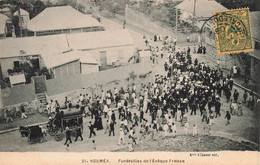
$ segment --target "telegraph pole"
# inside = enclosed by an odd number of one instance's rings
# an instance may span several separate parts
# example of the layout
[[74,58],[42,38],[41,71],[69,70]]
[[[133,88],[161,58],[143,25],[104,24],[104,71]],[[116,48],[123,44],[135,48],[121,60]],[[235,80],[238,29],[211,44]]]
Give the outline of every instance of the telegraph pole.
[[126,25],[126,22],[128,10],[128,5],[126,3],[125,12],[125,13],[123,25],[123,29],[125,29]]
[[175,6],[176,10],[176,24],[175,31],[177,34],[177,30],[178,20],[178,8],[176,7]]
[[195,17],[195,13],[196,5],[196,0],[194,0],[194,4],[193,13],[193,18],[192,23],[193,27],[192,25],[193,31],[194,29],[195,19],[194,21]]
[[21,9],[19,5],[18,14],[19,23],[20,33],[21,38],[23,35],[22,35],[23,21],[22,23],[23,20],[21,16]]

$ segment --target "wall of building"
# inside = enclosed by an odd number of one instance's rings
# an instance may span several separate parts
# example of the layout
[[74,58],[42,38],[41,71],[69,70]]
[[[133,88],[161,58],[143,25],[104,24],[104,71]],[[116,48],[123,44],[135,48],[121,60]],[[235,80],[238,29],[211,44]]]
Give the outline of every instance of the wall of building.
[[70,76],[70,75],[79,74],[80,72],[80,65],[79,61],[73,61],[75,62],[71,62],[54,68],[52,68],[52,70],[54,74],[55,78]]
[[[8,69],[13,69],[14,67],[14,61],[20,61],[21,63],[21,58],[19,57],[12,57],[8,58],[4,58],[0,59],[0,63],[2,71],[3,78],[4,77],[8,77]],[[32,56],[27,56],[31,59],[35,58],[39,58],[39,55],[36,55]],[[40,66],[41,64],[41,59],[39,60],[40,62]]]
[[[91,93],[93,87],[97,87],[95,89],[96,93],[100,93],[101,88],[104,89],[108,88],[112,89],[111,85],[116,85],[112,82],[118,81],[122,82],[121,85],[127,86],[128,83],[126,79],[129,77],[129,73],[133,72],[137,75],[144,74],[149,72],[153,69],[151,65],[147,66],[143,63],[136,64],[131,64],[124,66],[102,71],[93,73],[83,74],[77,74],[64,77],[55,78],[55,79],[46,80],[47,92],[48,99],[52,99],[57,100],[61,103],[60,101],[64,100],[65,96],[69,96],[69,93],[79,97],[79,93],[85,92],[83,93]],[[32,101],[36,100],[35,90],[34,83],[29,84],[16,86],[12,88],[5,89],[0,92],[5,93],[11,93],[7,97],[3,97],[3,105],[5,106],[12,105],[28,101]],[[139,79],[140,83],[144,83],[143,79]],[[9,92],[5,90],[11,90]],[[77,91],[82,91],[78,92]]]
[[31,83],[29,84],[14,86],[11,88],[7,88],[3,89],[1,93],[9,93],[5,96],[2,96],[3,104],[3,106],[7,106],[16,104],[28,101],[34,101],[36,99],[34,83]]
[[81,63],[81,74],[85,74],[89,73],[98,72],[99,70],[99,65],[95,64],[87,64]]
[[112,63],[117,61],[118,59],[121,65],[127,63],[131,56],[132,57],[134,55],[135,49],[134,45],[130,45],[128,46],[121,46],[117,47],[103,48],[91,50],[89,50],[90,54],[93,54],[94,59],[101,63],[101,53],[99,52],[106,52],[107,64],[108,65],[112,65]]
[[54,79],[46,80],[47,92],[48,96],[56,95],[58,94],[67,92],[79,89],[82,87],[81,80],[81,74],[77,74],[73,75],[60,77],[58,77]]

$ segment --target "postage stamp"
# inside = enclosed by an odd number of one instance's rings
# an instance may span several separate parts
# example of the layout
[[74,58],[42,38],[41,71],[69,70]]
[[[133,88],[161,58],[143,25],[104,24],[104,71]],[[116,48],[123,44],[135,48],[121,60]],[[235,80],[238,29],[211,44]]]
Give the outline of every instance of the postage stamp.
[[215,27],[216,44],[217,48],[218,54],[219,55],[234,53],[246,52],[253,51],[253,43],[251,29],[249,8],[241,8],[243,9],[238,9],[222,11],[213,12],[213,19]]

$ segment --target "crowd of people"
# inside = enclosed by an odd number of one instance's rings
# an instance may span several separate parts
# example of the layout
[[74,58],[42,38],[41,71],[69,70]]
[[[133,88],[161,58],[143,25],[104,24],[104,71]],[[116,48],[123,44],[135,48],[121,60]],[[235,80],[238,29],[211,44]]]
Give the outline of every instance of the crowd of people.
[[[81,94],[80,95],[75,108],[81,109],[84,116],[94,119],[94,123],[88,121],[89,137],[96,136],[95,130],[104,130],[104,134],[109,134],[106,136],[115,136],[115,130],[119,129],[118,145],[128,143],[129,147],[129,151],[133,151],[133,145],[144,139],[148,136],[153,139],[156,135],[163,136],[176,136],[176,123],[180,122],[183,127],[185,134],[188,134],[189,125],[192,125],[192,135],[195,136],[198,134],[198,128],[196,123],[190,123],[187,119],[188,115],[201,115],[201,122],[205,123],[204,127],[210,135],[211,130],[211,126],[215,123],[215,119],[221,117],[222,111],[226,111],[223,116],[226,120],[226,126],[230,124],[230,120],[233,115],[242,116],[242,104],[240,100],[241,94],[235,89],[233,89],[234,82],[230,75],[224,76],[223,71],[219,68],[213,68],[202,62],[200,63],[198,59],[192,60],[189,46],[187,50],[176,49],[176,43],[165,45],[161,48],[148,45],[151,52],[151,61],[156,62],[155,58],[163,58],[167,60],[164,65],[165,74],[155,74],[155,81],[147,84],[140,84],[139,88],[134,84],[125,89],[123,87],[105,91],[102,90],[100,94],[92,98],[87,95]],[[247,106],[252,108],[255,101],[253,92],[247,93],[247,90],[243,95],[243,103],[247,102]],[[230,103],[230,109],[222,109],[221,97]],[[71,100],[66,97],[64,103],[67,108],[72,107]],[[52,101],[50,105],[58,106],[58,101]],[[52,106],[50,107],[49,113],[53,112]],[[138,138],[137,133],[142,135]],[[80,133],[79,137],[83,139]],[[103,120],[105,121],[104,127]]]

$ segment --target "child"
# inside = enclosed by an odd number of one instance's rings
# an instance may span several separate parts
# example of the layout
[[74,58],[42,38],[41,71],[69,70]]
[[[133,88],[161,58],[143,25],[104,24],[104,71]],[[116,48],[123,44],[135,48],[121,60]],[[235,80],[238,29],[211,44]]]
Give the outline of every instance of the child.
[[104,134],[108,133],[106,132],[109,131],[110,127],[109,121],[108,119],[105,127],[105,131]]
[[226,115],[225,118],[227,118],[226,127],[229,123],[230,124],[231,115],[230,115],[229,111],[226,111]]
[[186,122],[184,128],[185,134],[187,135],[188,134],[188,130],[189,126],[188,122]]
[[93,150],[96,150],[95,140],[92,140],[93,146]]
[[238,116],[242,116],[243,115],[242,110],[242,106],[241,102],[239,102],[238,107],[238,113],[237,114]]
[[135,112],[133,117],[134,125],[137,126],[138,126],[138,123],[139,119],[137,115],[136,114]]
[[131,136],[129,134],[128,139],[128,148],[130,152],[134,151],[133,148],[133,140]]
[[172,129],[173,137],[176,137],[176,126],[173,122],[172,124]]
[[125,135],[124,130],[121,126],[119,136],[118,145],[120,145],[122,139],[123,143],[124,144],[125,144],[124,135]]
[[66,147],[66,151],[69,152],[69,144],[67,144]]
[[197,131],[197,127],[194,123],[193,126],[193,136],[194,136],[198,134]]

